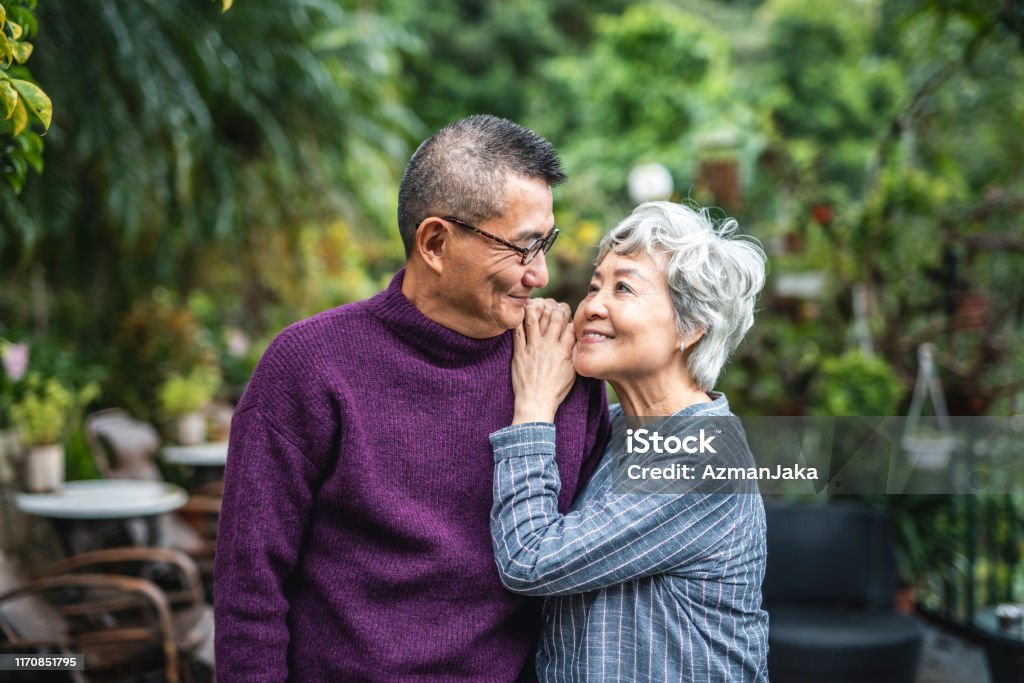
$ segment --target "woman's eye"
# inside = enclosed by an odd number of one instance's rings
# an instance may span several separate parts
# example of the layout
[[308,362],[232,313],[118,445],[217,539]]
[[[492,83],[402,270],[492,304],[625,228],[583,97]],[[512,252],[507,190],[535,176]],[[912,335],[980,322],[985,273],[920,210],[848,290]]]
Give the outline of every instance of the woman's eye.
[[629,286],[624,283],[619,282],[616,286],[616,291],[629,293],[633,291]]
[[599,288],[596,284],[592,283],[588,286],[588,293],[593,293],[597,292]]

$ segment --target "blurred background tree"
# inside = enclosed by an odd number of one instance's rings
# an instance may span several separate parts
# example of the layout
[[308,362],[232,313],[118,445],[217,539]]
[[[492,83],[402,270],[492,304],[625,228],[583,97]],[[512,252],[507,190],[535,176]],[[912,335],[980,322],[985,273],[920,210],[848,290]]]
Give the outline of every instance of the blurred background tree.
[[[185,310],[190,293],[202,288],[227,323],[257,337],[302,315],[372,293],[380,285],[378,276],[398,263],[397,239],[377,227],[390,222],[395,206],[394,189],[419,123],[399,96],[397,47],[403,32],[385,18],[324,0],[308,0],[272,7],[243,2],[222,16],[218,3],[190,3],[182,7],[152,0],[101,3],[47,3],[39,8],[40,33],[34,69],[58,105],[58,116],[47,138],[48,173],[25,186],[22,220],[4,220],[0,234],[4,280],[0,306],[8,336],[30,333],[69,341],[85,355],[116,366],[107,397],[146,415],[152,410],[154,381],[174,367],[191,364],[193,343],[164,343],[166,355],[151,357],[148,339],[182,340],[160,310]],[[308,267],[313,242],[332,247],[321,268]],[[318,290],[321,281],[342,271],[327,292]],[[160,308],[147,307],[156,297],[166,302]]]

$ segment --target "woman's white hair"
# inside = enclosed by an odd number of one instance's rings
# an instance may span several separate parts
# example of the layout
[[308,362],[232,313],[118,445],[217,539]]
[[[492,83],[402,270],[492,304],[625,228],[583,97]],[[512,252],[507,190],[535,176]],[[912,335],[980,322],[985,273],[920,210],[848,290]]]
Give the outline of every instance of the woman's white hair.
[[739,226],[733,218],[714,223],[706,209],[695,210],[675,203],[660,201],[641,204],[603,238],[599,246],[598,263],[611,251],[623,255],[646,254],[658,261],[657,254],[667,255],[666,276],[674,309],[677,329],[681,338],[689,337],[703,330],[703,335],[688,355],[688,370],[699,390],[708,391],[713,388],[723,366],[753,324],[755,300],[765,283],[766,254],[754,238],[734,234]]

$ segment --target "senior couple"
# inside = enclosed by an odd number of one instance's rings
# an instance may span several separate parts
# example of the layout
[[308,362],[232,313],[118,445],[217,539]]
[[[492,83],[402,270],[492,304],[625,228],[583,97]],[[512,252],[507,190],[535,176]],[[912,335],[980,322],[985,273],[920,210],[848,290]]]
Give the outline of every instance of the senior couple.
[[[732,234],[736,223],[713,224],[705,213],[662,201],[641,205],[602,240],[591,284],[572,317],[567,305],[529,297],[548,283],[546,254],[556,240],[551,189],[565,178],[549,141],[514,123],[491,116],[473,116],[447,126],[422,143],[406,167],[399,194],[399,226],[408,259],[386,290],[368,300],[327,311],[286,328],[266,350],[233,417],[215,570],[217,678],[221,681],[492,681],[539,680],[767,681],[767,614],[761,609],[765,524],[761,498],[755,493],[623,493],[613,484],[620,455],[612,445],[639,416],[711,417],[732,415],[725,395],[712,391],[718,374],[753,322],[754,301],[764,282],[764,252]],[[609,409],[602,381],[609,380],[620,402]]]

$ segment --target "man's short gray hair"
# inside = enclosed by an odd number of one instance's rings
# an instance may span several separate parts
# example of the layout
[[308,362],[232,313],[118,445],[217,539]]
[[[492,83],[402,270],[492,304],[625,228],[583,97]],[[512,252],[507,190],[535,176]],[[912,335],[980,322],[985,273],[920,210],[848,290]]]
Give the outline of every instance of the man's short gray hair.
[[398,208],[398,223],[407,258],[412,252],[417,228],[423,219],[432,215],[450,215],[474,224],[501,217],[506,209],[505,184],[510,174],[543,180],[552,187],[566,180],[556,151],[549,141],[532,131],[508,120],[490,115],[473,115],[448,125],[423,142],[408,163],[399,189]]
[[707,209],[695,209],[669,202],[660,201],[641,204],[603,238],[599,246],[598,263],[611,251],[623,255],[646,254],[656,259],[660,253],[667,257],[666,276],[674,309],[677,329],[681,337],[688,337],[703,329],[704,335],[688,355],[688,370],[698,388],[706,392],[713,388],[723,366],[753,325],[755,300],[765,283],[766,255],[757,241],[752,238],[734,234],[739,227],[735,219],[725,219],[717,223],[712,220]]

